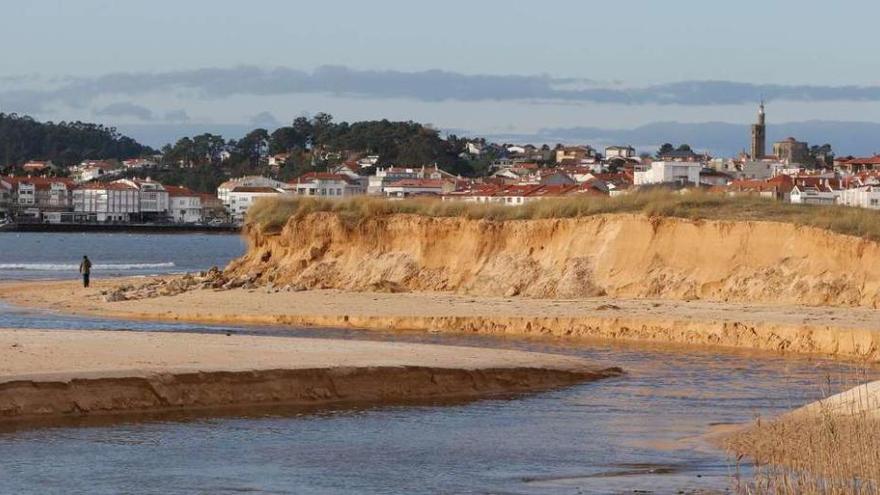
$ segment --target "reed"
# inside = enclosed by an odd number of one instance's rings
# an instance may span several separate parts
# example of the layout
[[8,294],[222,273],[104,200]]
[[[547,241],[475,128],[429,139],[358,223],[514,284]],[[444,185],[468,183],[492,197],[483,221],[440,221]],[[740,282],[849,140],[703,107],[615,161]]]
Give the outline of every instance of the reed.
[[864,385],[854,388],[856,400],[847,404],[843,410],[823,401],[814,413],[796,412],[771,421],[757,420],[753,426],[725,439],[725,446],[737,459],[738,467],[745,461],[754,465],[753,474],[749,479],[739,479],[736,485],[737,492],[756,495],[771,494],[783,495],[796,494],[880,494],[880,418],[875,403],[869,402],[867,390]]

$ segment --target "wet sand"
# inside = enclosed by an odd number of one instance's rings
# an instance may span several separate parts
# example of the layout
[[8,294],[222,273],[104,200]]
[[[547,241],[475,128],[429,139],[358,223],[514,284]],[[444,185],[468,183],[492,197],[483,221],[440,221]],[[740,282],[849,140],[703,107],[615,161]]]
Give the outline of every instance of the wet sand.
[[19,282],[0,285],[0,297],[16,304],[73,313],[120,318],[196,322],[333,327],[390,330],[403,330],[577,339],[596,338],[623,341],[698,345],[816,355],[845,359],[880,360],[880,313],[871,309],[691,301],[598,298],[569,300],[464,296],[446,293],[376,293],[321,290],[294,292],[270,292],[263,289],[197,290],[178,295],[130,301],[104,302],[99,290],[143,280],[102,280],[91,289],[83,289],[75,282]]
[[92,331],[51,331],[0,329],[0,421],[142,412],[178,411],[230,407],[280,405],[311,407],[342,404],[381,403],[433,400],[463,400],[547,389],[617,375],[620,370],[596,368],[581,358],[528,352],[433,345],[280,337]]

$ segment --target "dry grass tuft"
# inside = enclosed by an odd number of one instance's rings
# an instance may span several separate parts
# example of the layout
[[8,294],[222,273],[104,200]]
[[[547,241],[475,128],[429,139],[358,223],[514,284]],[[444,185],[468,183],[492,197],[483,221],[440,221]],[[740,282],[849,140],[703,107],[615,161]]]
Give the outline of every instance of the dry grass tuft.
[[558,218],[571,218],[614,213],[633,213],[656,217],[743,221],[774,221],[821,228],[835,232],[880,241],[880,212],[853,207],[794,205],[757,197],[732,197],[701,192],[678,193],[653,191],[610,198],[590,196],[541,200],[518,206],[468,203],[433,199],[413,199],[394,201],[368,197],[358,197],[339,200],[300,198],[274,198],[258,201],[248,212],[247,224],[258,226],[265,232],[278,232],[292,218],[300,218],[312,212],[333,212],[354,224],[369,218],[395,214],[410,214],[434,217],[458,217],[499,221]]
[[841,412],[823,404],[815,414],[796,413],[768,422],[759,421],[752,427],[726,439],[726,448],[737,457],[738,462],[748,458],[755,463],[754,477],[737,487],[741,493],[760,494],[880,494],[880,418],[867,399],[867,394],[857,394],[858,399]]

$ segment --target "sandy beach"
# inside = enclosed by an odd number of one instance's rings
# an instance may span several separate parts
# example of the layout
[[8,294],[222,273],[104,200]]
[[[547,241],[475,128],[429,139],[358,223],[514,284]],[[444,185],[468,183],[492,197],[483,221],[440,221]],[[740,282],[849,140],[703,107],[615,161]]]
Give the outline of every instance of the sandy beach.
[[111,279],[100,281],[90,289],[83,289],[74,281],[20,282],[0,284],[0,298],[15,304],[64,312],[121,318],[195,322],[279,325],[488,334],[502,336],[576,339],[598,338],[621,341],[695,345],[815,355],[837,358],[876,361],[880,358],[880,315],[872,309],[718,302],[600,298],[563,300],[456,295],[448,293],[394,293],[318,290],[295,292],[276,292],[263,289],[197,290],[177,295],[106,303],[100,291],[126,283],[144,283],[144,279]]
[[537,353],[432,345],[274,337],[92,331],[52,331],[0,329],[0,421],[146,412],[178,411],[232,407],[277,405],[310,407],[343,404],[382,403],[441,400],[462,400],[547,389],[620,374],[618,369],[599,369],[578,358]]

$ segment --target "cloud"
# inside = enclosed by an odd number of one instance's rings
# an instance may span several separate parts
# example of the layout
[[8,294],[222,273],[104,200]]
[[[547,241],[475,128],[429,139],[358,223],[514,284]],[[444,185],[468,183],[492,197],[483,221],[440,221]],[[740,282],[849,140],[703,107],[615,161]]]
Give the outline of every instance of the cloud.
[[95,110],[94,114],[98,116],[121,117],[125,117],[130,116],[135,117],[143,121],[150,121],[154,119],[153,112],[148,108],[128,102],[116,102],[108,105],[100,109]]
[[590,79],[558,77],[547,75],[477,75],[438,70],[408,72],[387,70],[361,70],[340,66],[324,66],[311,71],[288,68],[262,68],[249,65],[228,68],[207,68],[179,71],[126,73],[114,73],[96,77],[60,77],[45,81],[46,89],[32,89],[34,85],[0,91],[0,107],[28,111],[59,103],[77,108],[100,97],[121,96],[132,98],[150,93],[166,93],[213,100],[242,95],[263,96],[298,94],[325,94],[376,99],[402,98],[428,102],[449,101],[545,101],[565,103],[584,102],[635,105],[732,105],[756,102],[760,99],[813,102],[820,101],[880,101],[880,86],[835,86],[758,84],[728,81],[688,81],[630,88],[618,83],[600,83]]

